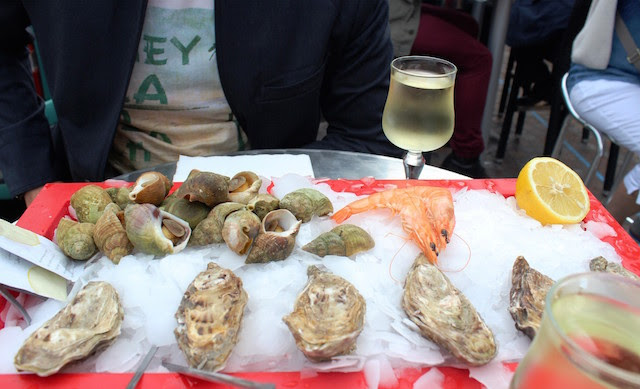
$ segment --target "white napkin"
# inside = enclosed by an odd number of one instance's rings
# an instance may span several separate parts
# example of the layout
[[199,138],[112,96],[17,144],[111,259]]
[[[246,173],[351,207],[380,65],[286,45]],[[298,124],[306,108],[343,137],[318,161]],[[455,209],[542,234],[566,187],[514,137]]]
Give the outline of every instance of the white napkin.
[[303,176],[309,176],[315,178],[311,162],[309,156],[304,154],[297,155],[287,154],[262,154],[258,155],[219,156],[199,157],[180,156],[176,167],[176,171],[173,178],[173,182],[184,182],[192,169],[212,172],[230,177],[241,171],[251,171],[259,175],[267,178],[276,177],[281,177],[289,173],[297,174]]

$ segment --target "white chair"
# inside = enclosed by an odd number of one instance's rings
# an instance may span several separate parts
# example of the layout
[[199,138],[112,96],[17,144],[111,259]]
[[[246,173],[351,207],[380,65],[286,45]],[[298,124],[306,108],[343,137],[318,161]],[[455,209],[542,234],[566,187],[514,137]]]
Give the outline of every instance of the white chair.
[[[577,121],[585,128],[591,132],[596,140],[596,152],[591,162],[587,173],[584,179],[584,184],[587,186],[595,175],[602,157],[604,153],[603,136],[610,140],[613,146],[615,143],[607,135],[600,132],[589,123],[582,118],[575,110],[570,100],[566,82],[569,74],[565,73],[562,78],[561,83],[561,89],[564,101],[568,111],[573,118]],[[562,150],[564,142],[563,139],[569,124],[569,118],[568,114],[565,118],[551,155],[553,158],[557,158]],[[611,194],[621,181],[621,177],[634,154],[627,150],[622,166],[613,182],[610,193],[605,193],[606,200],[605,205],[608,203]],[[617,161],[608,161],[615,164]]]

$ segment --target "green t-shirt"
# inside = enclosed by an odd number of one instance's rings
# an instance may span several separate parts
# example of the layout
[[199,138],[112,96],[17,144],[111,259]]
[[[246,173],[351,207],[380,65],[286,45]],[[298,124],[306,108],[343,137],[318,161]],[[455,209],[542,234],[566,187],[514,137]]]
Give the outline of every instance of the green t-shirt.
[[242,149],[247,140],[234,119],[221,87],[216,62],[214,17],[214,0],[149,0],[139,46],[109,161],[118,170],[123,172],[151,167],[159,164],[177,160],[180,155],[194,156],[226,153]]

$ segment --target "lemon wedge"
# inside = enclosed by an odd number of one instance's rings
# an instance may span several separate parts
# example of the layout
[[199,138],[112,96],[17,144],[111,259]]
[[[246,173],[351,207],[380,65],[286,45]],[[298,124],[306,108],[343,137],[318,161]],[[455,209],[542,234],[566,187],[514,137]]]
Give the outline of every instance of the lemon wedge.
[[568,224],[577,223],[584,219],[590,208],[589,196],[582,180],[574,171],[563,163],[553,158],[547,157],[538,157],[531,160],[523,167],[517,178],[515,195],[518,206],[525,211],[528,215],[544,224]]

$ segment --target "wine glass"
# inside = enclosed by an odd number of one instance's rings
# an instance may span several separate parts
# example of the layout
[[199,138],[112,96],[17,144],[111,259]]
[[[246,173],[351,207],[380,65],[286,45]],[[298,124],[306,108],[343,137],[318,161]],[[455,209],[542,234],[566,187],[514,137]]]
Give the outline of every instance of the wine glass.
[[394,59],[391,64],[391,75],[388,95],[384,109],[382,121],[383,131],[391,143],[407,151],[404,155],[403,160],[407,179],[418,179],[425,162],[422,152],[435,150],[445,145],[452,136],[454,127],[454,86],[457,69],[453,63],[439,58],[424,56],[405,56]]

